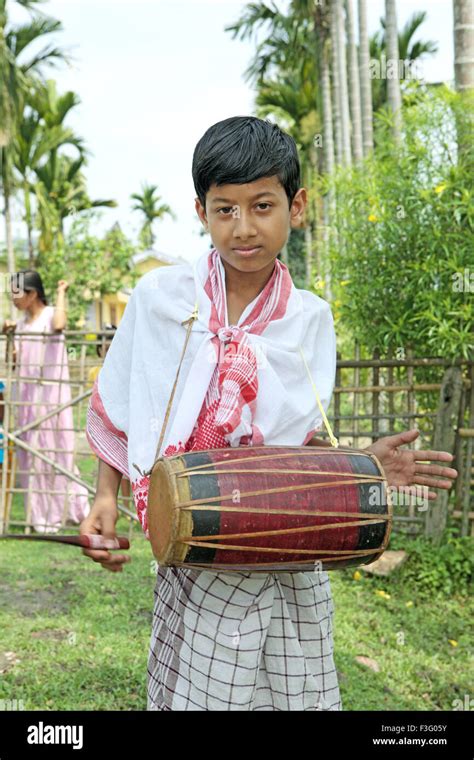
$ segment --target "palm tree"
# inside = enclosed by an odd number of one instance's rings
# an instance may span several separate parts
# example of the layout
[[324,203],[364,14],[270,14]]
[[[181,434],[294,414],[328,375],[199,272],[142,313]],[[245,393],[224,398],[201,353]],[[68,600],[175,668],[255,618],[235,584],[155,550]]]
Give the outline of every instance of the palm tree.
[[453,0],[454,32],[454,48],[455,60],[454,65],[455,71],[456,89],[461,91],[474,89],[474,51],[473,47],[474,33],[474,7],[471,0]]
[[[330,62],[330,50],[331,46],[330,33],[330,23],[327,10],[319,5],[315,22],[317,57],[319,68],[319,76],[321,95],[321,107],[323,119],[323,172],[330,177],[334,171],[335,161],[334,124],[333,117],[331,95]],[[318,259],[318,272],[322,273],[324,266],[325,295],[328,301],[332,301],[331,273],[329,255],[331,220],[335,214],[335,195],[333,187],[329,184],[329,188],[323,197],[322,223],[320,225],[320,236],[321,246],[324,257],[320,255]]]
[[51,45],[47,45],[38,52],[26,58],[33,44],[50,34],[60,31],[62,27],[59,21],[43,16],[35,16],[34,12],[42,0],[17,0],[17,4],[33,14],[29,22],[21,25],[10,25],[7,10],[7,0],[0,0],[0,147],[1,181],[4,200],[4,209],[6,232],[6,240],[9,272],[15,271],[15,261],[11,223],[10,199],[14,189],[13,168],[13,153],[19,115],[22,111],[22,101],[33,79],[41,77],[44,65],[50,65],[60,60],[65,60],[65,55],[61,50]]
[[398,145],[401,141],[401,130],[402,126],[401,115],[401,93],[399,73],[399,64],[400,56],[399,51],[396,6],[396,0],[385,0],[386,43],[387,57],[393,68],[391,73],[395,75],[387,77],[387,87],[388,105],[393,115],[393,127],[392,127],[394,139]]
[[[274,115],[295,140],[299,147],[303,182],[310,190],[315,184],[316,170],[331,172],[334,165],[334,150],[329,73],[329,26],[327,9],[313,0],[291,0],[288,13],[282,14],[274,4],[268,5],[264,2],[248,4],[239,20],[227,28],[236,38],[249,39],[258,30],[266,26],[266,33],[245,73],[246,81],[251,81],[257,89],[256,103],[258,116]],[[321,237],[328,225],[327,218],[323,227],[320,213],[321,199],[317,200],[313,192],[305,224],[306,282],[310,282],[312,272],[314,231],[318,225],[322,228]],[[315,148],[314,141],[323,128],[322,151]],[[320,124],[323,113],[324,125]],[[284,261],[286,254],[283,250],[282,255]]]
[[317,4],[315,15],[314,24],[316,51],[316,58],[318,73],[320,103],[319,108],[322,114],[323,128],[323,155],[322,170],[329,175],[333,172],[335,163],[334,146],[334,135],[331,96],[330,65],[330,47],[329,17],[327,8]]
[[160,203],[162,197],[154,194],[158,191],[158,186],[145,183],[142,186],[142,190],[141,194],[137,193],[131,195],[131,199],[138,201],[131,209],[140,212],[144,215],[145,219],[140,232],[140,238],[142,243],[145,248],[152,248],[156,237],[153,233],[153,224],[155,220],[162,219],[167,213],[174,219],[176,218],[169,205]]
[[332,41],[336,53],[335,58],[336,68],[334,73],[338,80],[339,105],[341,125],[342,157],[342,163],[346,165],[350,165],[352,157],[351,146],[351,127],[349,105],[347,73],[346,49],[344,16],[342,0],[331,0],[331,10],[332,18],[331,31]]
[[[314,176],[317,166],[317,160],[314,147],[314,134],[320,132],[321,127],[314,96],[316,84],[314,80],[315,76],[315,67],[306,65],[306,69],[291,71],[273,80],[264,81],[259,85],[255,101],[257,108],[257,115],[262,118],[271,115],[276,116],[280,124],[284,124],[286,131],[292,135],[299,148],[303,184],[307,187],[311,187],[314,183]],[[310,283],[312,270],[313,250],[313,227],[315,220],[311,217],[309,207],[305,227],[305,276],[306,286]],[[283,252],[283,257],[287,252]]]
[[39,258],[47,250],[62,242],[64,238],[64,220],[69,216],[73,216],[91,208],[108,207],[116,207],[118,203],[114,200],[91,200],[87,191],[85,178],[82,170],[87,162],[83,153],[76,160],[64,155],[57,155],[51,150],[47,162],[35,168],[37,179],[34,185],[34,189],[38,207],[38,224],[40,231],[40,237],[38,242]]
[[[415,12],[405,24],[399,33],[398,38],[399,56],[401,61],[407,61],[411,64],[426,55],[431,55],[437,52],[438,46],[436,42],[432,40],[423,41],[414,39],[418,31],[427,18],[427,12]],[[386,54],[386,27],[385,18],[380,18],[381,30],[370,38],[370,58],[374,61],[381,61]],[[374,111],[378,110],[387,103],[387,78],[372,78],[372,94]],[[401,80],[405,78],[406,72],[403,68]],[[364,4],[367,0],[361,0]]]
[[257,46],[256,52],[244,74],[245,80],[251,82],[261,81],[268,73],[271,66],[275,69],[283,68],[294,55],[294,47],[290,44],[292,31],[294,24],[294,16],[290,13],[285,17],[276,6],[270,7],[261,1],[247,4],[240,18],[233,24],[226,26],[224,30],[231,33],[234,39],[248,40],[255,36],[262,27],[267,26],[269,32]]
[[336,164],[341,164],[343,155],[342,132],[342,119],[340,103],[340,80],[338,74],[339,67],[338,62],[338,45],[337,41],[338,35],[337,21],[333,6],[330,6],[329,14],[330,28],[329,35],[331,55],[330,69],[330,86],[332,97],[331,105],[332,105],[335,157]]
[[359,43],[359,66],[362,120],[363,146],[364,156],[368,156],[373,149],[373,117],[372,94],[369,67],[369,43],[367,27],[367,0],[358,0]]
[[46,84],[38,83],[28,96],[24,112],[19,124],[17,139],[17,148],[15,156],[15,167],[21,177],[22,181],[29,253],[29,268],[35,267],[32,235],[33,223],[33,216],[30,197],[35,188],[34,172],[49,158],[55,163],[58,149],[65,144],[71,144],[77,149],[80,155],[84,154],[82,140],[73,134],[73,130],[64,128],[63,123],[69,111],[81,101],[72,91],[58,97],[55,81],[49,79]]
[[349,96],[352,125],[352,146],[354,159],[357,163],[363,159],[362,135],[362,127],[359,74],[357,58],[357,49],[355,39],[353,11],[353,7],[352,0],[346,0],[346,23],[347,29],[348,51],[349,91]]

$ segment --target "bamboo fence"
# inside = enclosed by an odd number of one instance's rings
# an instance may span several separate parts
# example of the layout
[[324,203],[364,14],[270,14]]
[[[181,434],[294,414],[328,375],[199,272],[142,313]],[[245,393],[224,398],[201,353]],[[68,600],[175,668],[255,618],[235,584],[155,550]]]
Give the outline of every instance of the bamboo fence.
[[[67,349],[69,376],[67,380],[48,380],[47,364],[36,377],[17,374],[12,355],[13,336],[0,335],[0,379],[5,385],[3,408],[3,447],[4,457],[0,480],[0,533],[16,530],[28,533],[32,530],[31,501],[40,493],[63,500],[60,529],[71,528],[69,513],[71,483],[76,483],[86,490],[92,504],[97,472],[97,459],[90,449],[85,434],[86,414],[94,380],[114,332],[91,333],[84,331],[65,331],[64,336]],[[437,425],[437,442],[444,441],[443,434],[453,432],[454,443],[446,438],[446,448],[452,448],[459,476],[448,500],[446,509],[448,522],[459,526],[462,535],[474,535],[473,480],[474,410],[474,361],[416,357],[410,354],[397,358],[390,355],[384,358],[377,352],[370,358],[361,358],[360,348],[355,344],[352,359],[338,357],[335,388],[328,416],[340,444],[362,449],[379,438],[416,426],[421,431],[414,448],[432,448]],[[45,385],[49,382],[66,383],[68,394],[64,403],[55,405],[38,416],[33,415],[30,424],[18,425],[20,407],[39,405],[34,401],[21,401],[15,388],[20,384],[24,388],[32,383]],[[429,532],[427,516],[431,507],[413,496],[395,503],[394,529],[410,535]],[[33,435],[43,429],[48,422],[54,423],[55,441],[62,439],[60,433],[71,433],[74,441],[71,451],[56,445],[46,450]],[[443,417],[442,407],[448,392],[450,370],[459,373],[460,390],[454,411],[450,408],[451,418]],[[119,501],[119,511],[132,523],[137,520],[128,482],[123,480]],[[41,488],[36,473],[46,471],[64,477],[62,490],[54,487],[55,478],[51,477],[52,487]],[[69,406],[73,411],[71,429],[58,427],[59,413]],[[23,472],[18,465],[19,449],[27,452],[31,467]],[[42,341],[50,340],[55,333],[15,333],[15,339],[35,335]],[[72,455],[73,467],[66,468],[60,464],[61,455]],[[454,432],[450,420],[455,414]],[[324,438],[326,434],[322,431],[316,435]]]

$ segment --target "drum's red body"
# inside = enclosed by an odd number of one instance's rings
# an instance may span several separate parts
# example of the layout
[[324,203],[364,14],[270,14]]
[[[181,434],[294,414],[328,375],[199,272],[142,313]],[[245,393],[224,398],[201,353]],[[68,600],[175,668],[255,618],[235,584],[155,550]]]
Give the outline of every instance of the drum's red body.
[[392,508],[383,472],[376,458],[366,452],[339,448],[261,446],[193,452],[159,460],[153,470],[148,501],[150,538],[155,556],[160,564],[221,570],[244,569],[266,572],[329,569],[371,563],[387,548],[392,519]]

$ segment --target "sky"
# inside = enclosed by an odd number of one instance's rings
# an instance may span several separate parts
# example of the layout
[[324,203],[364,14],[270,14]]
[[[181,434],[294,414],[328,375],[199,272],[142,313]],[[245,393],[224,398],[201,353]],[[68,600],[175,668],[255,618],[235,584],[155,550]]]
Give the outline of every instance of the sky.
[[[195,193],[191,173],[192,155],[197,142],[209,126],[230,116],[253,114],[254,93],[242,77],[255,49],[254,42],[234,40],[223,28],[238,19],[247,3],[239,0],[49,0],[42,7],[45,12],[63,22],[64,31],[55,39],[74,59],[70,65],[49,70],[60,91],[73,90],[79,95],[82,104],[71,112],[66,124],[82,137],[90,151],[86,173],[90,198],[116,199],[119,208],[103,210],[101,219],[94,223],[93,230],[99,235],[118,221],[126,234],[136,242],[142,215],[131,210],[130,193],[140,192],[143,182],[157,184],[163,202],[170,205],[177,217],[176,222],[167,217],[155,225],[155,248],[171,256],[192,261],[208,248],[208,238],[199,236],[200,224],[194,208]],[[426,81],[453,82],[452,0],[397,0],[399,28],[416,11],[427,11],[428,17],[419,34],[422,39],[432,39],[438,43],[438,53],[423,63],[422,73]],[[375,32],[384,13],[384,0],[368,0],[369,33]],[[14,234],[24,237],[20,206],[14,206]],[[288,7],[286,0],[276,0],[280,8]]]

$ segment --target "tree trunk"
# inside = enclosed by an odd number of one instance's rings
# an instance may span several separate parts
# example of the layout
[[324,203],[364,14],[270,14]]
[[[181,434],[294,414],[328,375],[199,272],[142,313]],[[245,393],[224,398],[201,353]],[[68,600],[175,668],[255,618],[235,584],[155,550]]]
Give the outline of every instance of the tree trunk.
[[[445,372],[441,388],[432,448],[436,450],[447,451],[454,454],[456,430],[458,422],[462,391],[462,373],[460,367],[449,367]],[[429,504],[426,514],[426,522],[425,527],[426,535],[432,539],[433,543],[439,544],[447,524],[449,493],[443,490],[438,492],[436,502]]]
[[369,44],[367,25],[367,0],[358,0],[359,43],[359,65],[362,120],[363,146],[364,156],[369,155],[373,150],[373,116],[372,95],[369,64],[370,59]]
[[[321,81],[323,116],[323,146],[324,170],[329,177],[334,173],[335,164],[331,91],[330,70],[327,45],[326,44],[321,64]],[[331,225],[335,215],[336,205],[334,189],[330,184],[328,191],[323,200],[322,234],[318,236],[322,244],[318,274],[321,274],[321,258],[324,262],[325,296],[328,301],[332,299],[330,253],[331,233]]]
[[312,281],[313,253],[313,246],[312,223],[308,218],[304,231],[305,237],[305,288],[310,289]]
[[[8,267],[8,273],[12,274],[16,272],[15,256],[13,244],[12,225],[11,221],[10,200],[8,193],[4,187],[4,209],[5,221],[6,243]],[[14,321],[15,313],[14,305],[10,298],[10,318]]]
[[[323,128],[323,171],[329,178],[333,174],[335,166],[335,147],[333,113],[331,95],[330,53],[334,55],[335,51],[325,23],[327,16],[315,15],[315,27],[317,35],[318,62],[320,99],[320,108],[322,112]],[[322,206],[317,207],[315,215],[316,223],[316,262],[317,274],[325,279],[325,296],[329,301],[331,296],[329,243],[330,239],[330,226],[335,206],[333,189],[330,185],[328,191],[322,199]],[[339,140],[339,157],[341,152]]]
[[335,74],[339,84],[338,90],[341,125],[342,157],[342,163],[345,165],[351,165],[351,129],[349,109],[346,49],[345,35],[342,0],[332,0],[331,10],[332,10],[331,30],[333,43],[336,51],[336,69]]
[[29,268],[34,270],[35,266],[35,260],[33,243],[32,236],[32,227],[31,204],[29,190],[27,181],[25,179],[24,186],[24,194],[25,216],[27,231],[28,250],[29,258]]
[[313,198],[313,218],[314,222],[313,227],[313,270],[318,276],[322,269],[322,260],[319,236],[322,230],[323,222],[322,216],[323,214],[323,198],[317,197],[314,193]]
[[385,0],[386,45],[387,61],[387,87],[388,105],[393,114],[393,134],[395,143],[400,145],[402,124],[401,109],[402,104],[399,71],[399,55],[398,34],[396,10],[396,0]]
[[[5,232],[6,244],[8,273],[12,274],[16,272],[16,266],[13,239],[10,200],[10,164],[7,145],[1,149],[0,161],[1,159],[2,183],[2,187],[4,199]],[[13,321],[15,316],[15,311],[13,303],[9,298],[10,308],[9,306],[10,317]]]
[[[310,199],[311,192],[309,189],[309,196],[305,211],[304,228],[304,250],[305,268],[304,287],[309,290],[312,282],[313,258],[313,221],[312,214],[313,208]],[[314,167],[317,163],[316,152],[310,149],[302,154],[301,160],[302,180],[306,188],[312,188],[314,184]]]
[[454,32],[454,61],[456,88],[459,92],[474,88],[474,5],[472,0],[453,0]]
[[321,71],[321,90],[323,117],[323,159],[324,171],[328,174],[332,174],[334,170],[335,157],[334,152],[333,121],[332,114],[331,93],[330,70],[327,43],[322,48],[321,63],[320,67]]
[[363,157],[362,136],[362,125],[360,95],[360,86],[356,43],[355,39],[353,9],[352,0],[346,0],[346,23],[348,46],[349,97],[352,126],[352,150],[355,162],[357,163],[361,161]]
[[339,66],[338,61],[338,35],[337,12],[336,0],[332,0],[330,11],[330,33],[331,55],[332,93],[332,109],[334,124],[335,156],[336,164],[341,165],[343,158],[342,135],[342,121],[340,103],[340,79],[338,73]]

